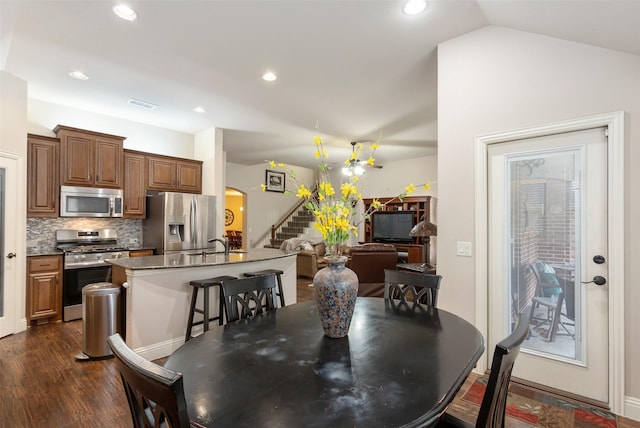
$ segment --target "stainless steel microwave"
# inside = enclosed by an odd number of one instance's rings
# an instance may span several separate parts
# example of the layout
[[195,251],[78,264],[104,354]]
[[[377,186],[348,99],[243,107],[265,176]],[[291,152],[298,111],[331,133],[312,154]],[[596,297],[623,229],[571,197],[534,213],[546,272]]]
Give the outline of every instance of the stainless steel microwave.
[[60,217],[123,217],[123,191],[120,189],[111,189],[83,187],[61,186],[60,199]]

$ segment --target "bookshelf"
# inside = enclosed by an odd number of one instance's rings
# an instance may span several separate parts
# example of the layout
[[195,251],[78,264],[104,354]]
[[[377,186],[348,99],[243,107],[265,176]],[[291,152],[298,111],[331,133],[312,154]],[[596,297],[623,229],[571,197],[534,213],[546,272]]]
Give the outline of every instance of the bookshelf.
[[[431,196],[426,195],[422,196],[405,197],[401,202],[395,198],[375,198],[385,205],[385,211],[410,211],[414,212],[415,219],[414,224],[416,224],[423,219],[430,222],[430,210]],[[398,250],[408,252],[409,263],[416,263],[423,262],[424,258],[422,243],[419,238],[413,238],[412,244],[394,244]],[[366,219],[364,223],[364,242],[372,242],[372,238],[371,219]],[[369,209],[374,198],[363,199],[365,213]],[[427,248],[427,261],[429,256]]]

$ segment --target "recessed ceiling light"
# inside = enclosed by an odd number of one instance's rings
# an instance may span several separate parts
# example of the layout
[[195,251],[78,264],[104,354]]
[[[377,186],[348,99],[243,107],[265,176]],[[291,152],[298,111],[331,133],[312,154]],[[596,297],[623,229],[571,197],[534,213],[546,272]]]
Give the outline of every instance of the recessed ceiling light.
[[206,111],[203,107],[197,106],[199,107],[194,108],[193,111],[199,113],[205,113]]
[[403,7],[403,12],[408,15],[416,15],[422,12],[426,9],[427,5],[427,0],[408,0]]
[[154,109],[158,107],[158,105],[148,102],[137,99],[132,98],[128,100],[128,103],[134,105],[149,109]]
[[263,74],[262,79],[269,82],[275,81],[277,78],[276,74],[270,71]]
[[128,6],[120,4],[121,5],[118,5],[114,6],[113,10],[116,15],[122,19],[129,21],[134,21],[137,17],[137,13],[132,9]]
[[73,71],[68,74],[75,79],[82,80],[87,80],[90,78],[81,71]]

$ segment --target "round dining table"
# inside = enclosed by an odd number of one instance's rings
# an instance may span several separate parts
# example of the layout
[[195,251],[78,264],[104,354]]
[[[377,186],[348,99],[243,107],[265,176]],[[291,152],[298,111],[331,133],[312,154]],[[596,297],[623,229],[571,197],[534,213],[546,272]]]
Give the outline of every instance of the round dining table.
[[340,339],[325,338],[314,301],[301,302],[246,319],[213,328],[184,344],[168,358],[165,367],[183,373],[185,397],[190,420],[206,427],[372,427],[427,426],[436,422],[449,404],[484,351],[484,339],[475,327],[463,319],[447,311],[378,298],[358,297],[348,336]]

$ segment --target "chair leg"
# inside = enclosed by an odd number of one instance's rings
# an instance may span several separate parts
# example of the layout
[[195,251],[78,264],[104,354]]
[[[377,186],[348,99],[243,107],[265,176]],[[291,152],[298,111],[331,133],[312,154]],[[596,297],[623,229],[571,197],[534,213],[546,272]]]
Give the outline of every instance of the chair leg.
[[209,327],[210,318],[209,317],[209,288],[211,287],[205,287],[204,289],[204,293],[203,320],[203,332],[204,332],[208,331]]
[[549,330],[548,337],[549,342],[554,342],[556,338],[558,328],[558,324],[560,323],[561,310],[563,302],[563,297],[564,297],[562,293],[560,293],[557,302],[556,306],[553,310],[552,315],[551,325]]

